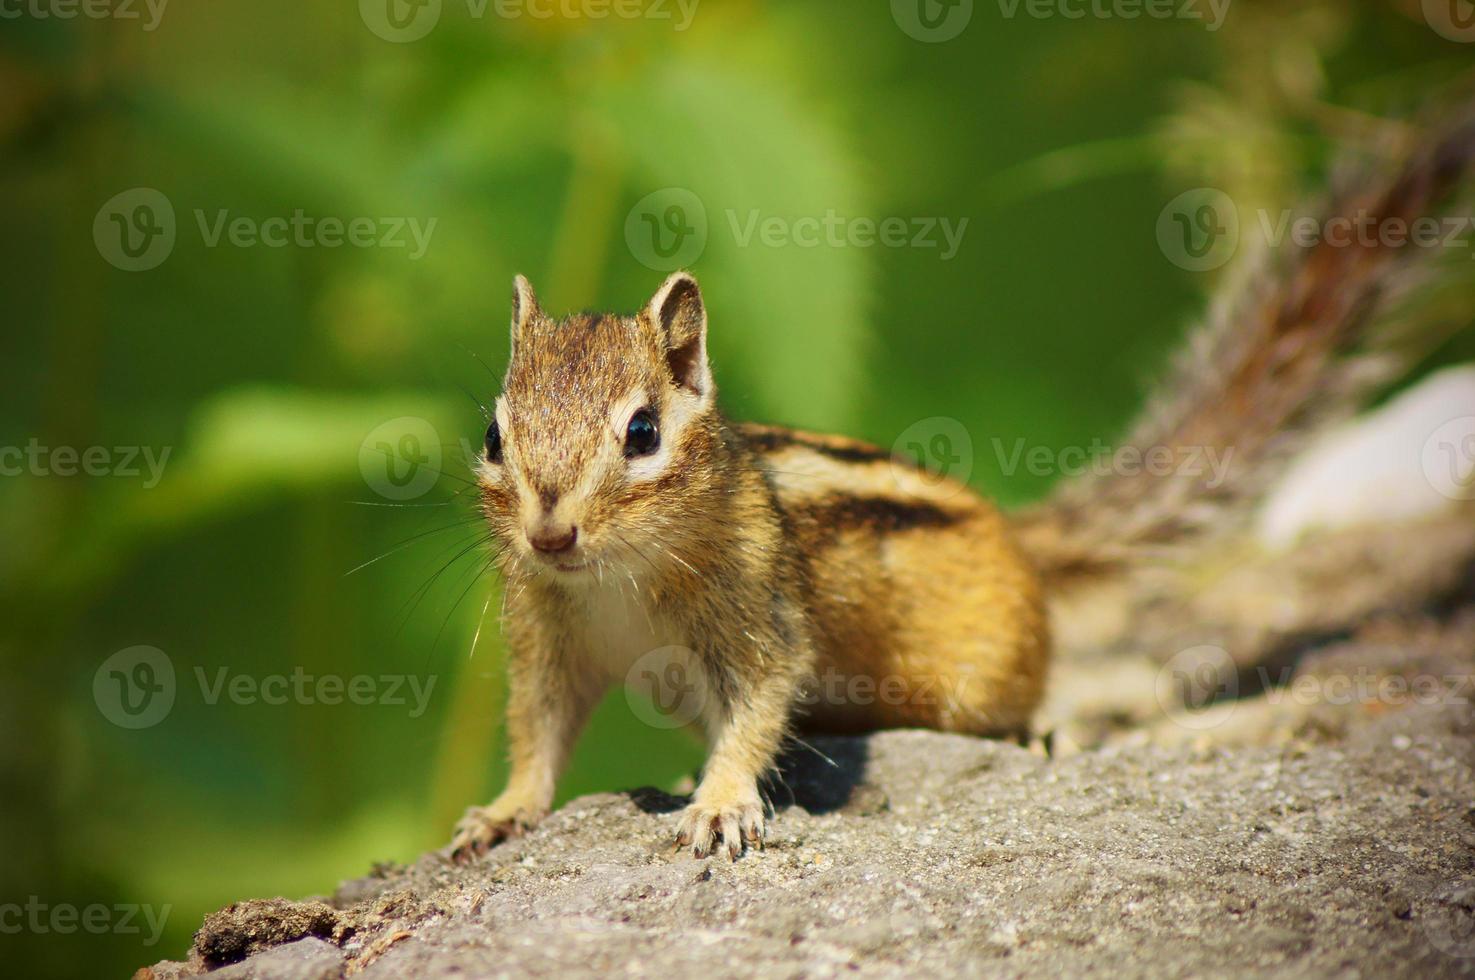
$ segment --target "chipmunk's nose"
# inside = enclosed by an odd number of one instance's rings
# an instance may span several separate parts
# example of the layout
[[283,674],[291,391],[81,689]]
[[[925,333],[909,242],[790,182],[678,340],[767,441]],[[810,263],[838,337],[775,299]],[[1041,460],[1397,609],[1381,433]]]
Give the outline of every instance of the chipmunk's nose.
[[528,541],[535,550],[547,554],[556,554],[565,552],[571,549],[577,540],[577,528],[573,525],[559,526],[546,522],[528,533]]

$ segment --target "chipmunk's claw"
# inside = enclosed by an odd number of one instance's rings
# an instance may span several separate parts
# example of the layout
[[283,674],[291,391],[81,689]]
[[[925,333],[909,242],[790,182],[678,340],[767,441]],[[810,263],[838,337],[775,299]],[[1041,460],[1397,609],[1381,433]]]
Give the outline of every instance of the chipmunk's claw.
[[450,847],[450,859],[454,864],[464,865],[485,854],[493,847],[506,840],[524,835],[529,825],[518,817],[500,817],[486,807],[471,807],[456,826],[456,832]]
[[735,861],[750,844],[761,850],[766,830],[762,804],[757,802],[744,802],[734,804],[714,805],[694,803],[687,807],[681,816],[676,835],[676,851],[689,846],[695,858],[704,858],[723,850],[729,859]]

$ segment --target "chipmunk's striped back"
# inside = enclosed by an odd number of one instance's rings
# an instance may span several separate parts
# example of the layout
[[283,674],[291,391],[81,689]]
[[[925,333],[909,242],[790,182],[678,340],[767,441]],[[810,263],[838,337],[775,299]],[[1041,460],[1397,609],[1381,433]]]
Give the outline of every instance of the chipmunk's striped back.
[[853,731],[902,726],[921,726],[991,735],[1021,735],[1042,695],[1049,648],[1040,586],[997,509],[966,486],[924,470],[877,447],[849,439],[766,426],[744,425],[736,428],[768,478],[794,550],[805,558],[806,606],[815,633],[816,675],[796,720],[805,729]]

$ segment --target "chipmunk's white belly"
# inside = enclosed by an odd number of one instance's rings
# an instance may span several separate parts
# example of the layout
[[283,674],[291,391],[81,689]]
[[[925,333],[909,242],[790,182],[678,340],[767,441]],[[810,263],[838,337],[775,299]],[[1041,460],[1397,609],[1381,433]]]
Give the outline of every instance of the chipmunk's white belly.
[[616,589],[607,584],[591,588],[579,612],[586,617],[581,625],[587,655],[613,685],[620,685],[637,695],[630,707],[646,722],[660,728],[676,728],[697,723],[711,723],[719,704],[713,697],[700,662],[683,632],[640,602],[630,589]]
[[582,621],[579,625],[584,636],[587,655],[616,682],[623,682],[636,663],[656,651],[673,646],[681,646],[684,639],[657,613],[648,609],[631,588],[622,589],[608,581],[590,586],[580,607]]

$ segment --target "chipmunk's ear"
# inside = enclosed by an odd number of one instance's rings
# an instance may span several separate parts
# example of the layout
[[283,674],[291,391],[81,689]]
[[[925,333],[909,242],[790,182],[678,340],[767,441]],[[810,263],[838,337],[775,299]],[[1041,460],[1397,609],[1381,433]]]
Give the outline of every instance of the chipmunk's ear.
[[685,271],[673,273],[659,288],[647,307],[647,314],[659,330],[666,347],[668,365],[677,384],[705,401],[712,399],[714,389],[706,348],[707,316],[699,287],[694,277]]
[[514,289],[512,302],[511,331],[512,350],[515,352],[524,328],[533,318],[541,314],[537,298],[529,281],[522,274],[514,277]]

